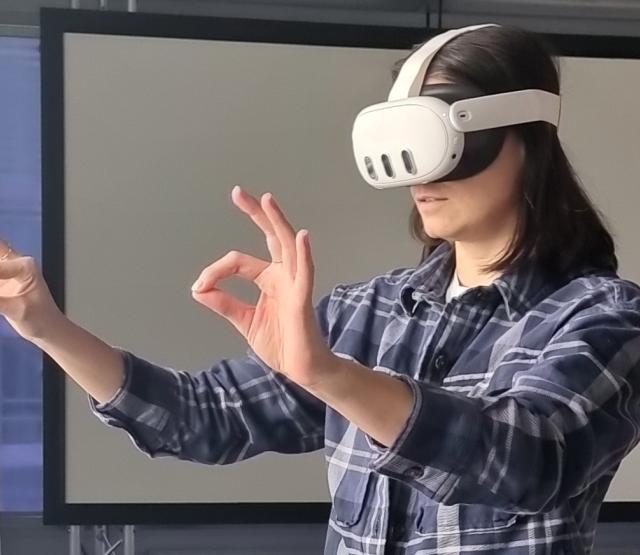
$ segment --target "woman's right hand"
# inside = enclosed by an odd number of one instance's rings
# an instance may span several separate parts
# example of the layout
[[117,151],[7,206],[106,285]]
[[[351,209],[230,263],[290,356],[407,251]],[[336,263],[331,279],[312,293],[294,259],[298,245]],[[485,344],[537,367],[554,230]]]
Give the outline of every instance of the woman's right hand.
[[[47,285],[35,259],[30,256],[24,256],[12,249],[6,259],[0,261],[0,312],[19,335],[28,340],[41,339],[62,314],[51,295]],[[10,250],[9,244],[0,238],[0,259]]]

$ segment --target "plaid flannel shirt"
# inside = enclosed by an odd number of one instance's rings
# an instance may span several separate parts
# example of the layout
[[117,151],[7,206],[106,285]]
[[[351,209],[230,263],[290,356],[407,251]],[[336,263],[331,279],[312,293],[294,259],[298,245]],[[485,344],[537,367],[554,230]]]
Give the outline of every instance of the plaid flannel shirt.
[[452,248],[444,242],[417,268],[399,268],[359,283],[337,285],[315,305],[320,328],[334,353],[404,380],[414,392],[414,407],[403,431],[388,449],[370,438],[339,414],[264,364],[250,348],[245,358],[223,359],[197,374],[160,366],[120,348],[126,366],[125,382],[112,400],[100,405],[90,398],[92,410],[106,424],[124,428],[137,446],[151,457],[168,456],[211,464],[228,464],[266,452],[299,453],[325,448],[332,505],[325,547],[326,555],[360,554],[449,555],[467,553],[525,555],[587,554],[591,551],[599,508],[619,463],[640,439],[640,288],[610,272],[584,271],[563,280],[553,279],[532,266],[503,275],[489,286],[475,287],[446,304],[443,298],[453,270]]

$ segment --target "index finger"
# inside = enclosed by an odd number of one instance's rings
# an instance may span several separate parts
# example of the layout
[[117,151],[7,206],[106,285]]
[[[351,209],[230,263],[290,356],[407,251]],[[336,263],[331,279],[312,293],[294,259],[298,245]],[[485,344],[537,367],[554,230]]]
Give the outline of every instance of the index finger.
[[211,264],[203,270],[194,284],[194,291],[198,293],[204,293],[209,289],[214,288],[219,281],[226,278],[236,276],[255,282],[258,276],[269,266],[268,262],[248,254],[237,251],[230,251],[224,256]]

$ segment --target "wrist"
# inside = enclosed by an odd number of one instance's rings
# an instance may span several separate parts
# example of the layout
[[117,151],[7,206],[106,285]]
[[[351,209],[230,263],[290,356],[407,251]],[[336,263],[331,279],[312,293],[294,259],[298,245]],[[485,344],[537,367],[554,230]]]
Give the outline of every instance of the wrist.
[[55,310],[45,316],[41,317],[36,328],[26,339],[41,348],[54,344],[59,336],[64,333],[72,323],[63,312],[59,310]]

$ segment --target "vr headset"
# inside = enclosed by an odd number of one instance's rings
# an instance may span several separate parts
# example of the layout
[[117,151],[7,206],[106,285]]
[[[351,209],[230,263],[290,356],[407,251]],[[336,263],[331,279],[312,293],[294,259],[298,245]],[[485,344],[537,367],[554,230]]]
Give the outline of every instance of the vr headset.
[[546,121],[557,127],[560,115],[560,96],[536,88],[489,95],[472,85],[443,84],[422,86],[430,62],[441,47],[458,35],[495,24],[482,24],[447,31],[429,40],[405,61],[389,94],[388,101],[368,106],[358,113],[352,129],[353,151],[358,169],[365,181],[375,188],[384,189],[468,178],[487,168],[496,158],[502,148],[507,126],[536,121]]

